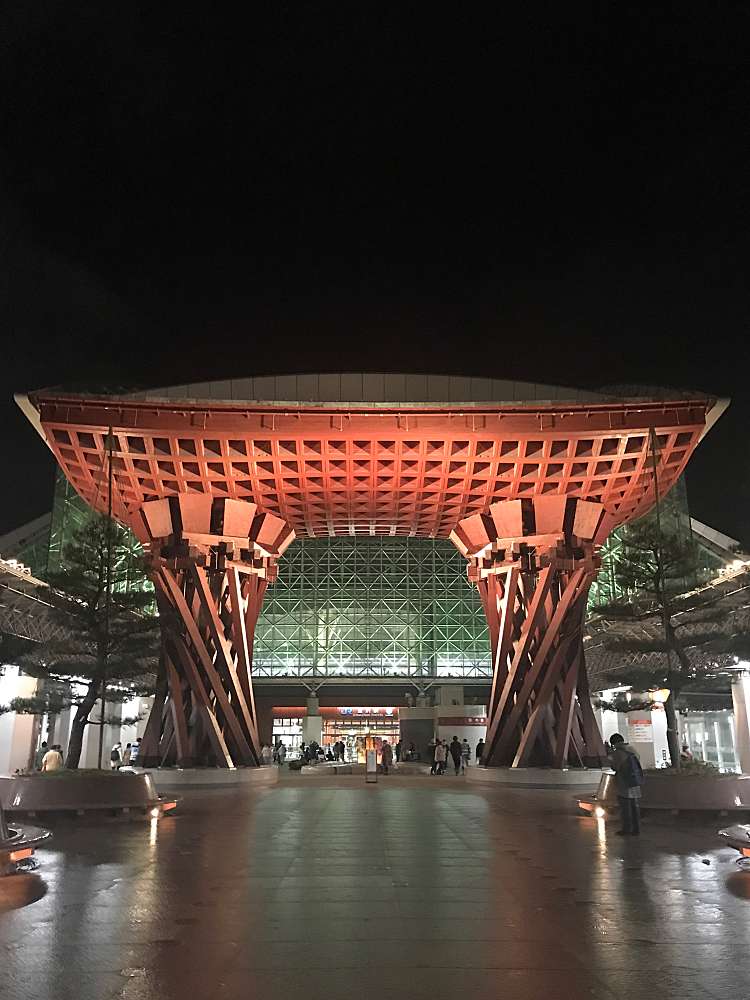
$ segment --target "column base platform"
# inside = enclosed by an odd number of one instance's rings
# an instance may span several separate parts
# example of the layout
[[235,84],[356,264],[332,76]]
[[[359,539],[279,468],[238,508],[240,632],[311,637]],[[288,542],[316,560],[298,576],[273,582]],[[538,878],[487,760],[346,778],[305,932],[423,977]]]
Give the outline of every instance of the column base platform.
[[469,767],[466,772],[466,780],[519,788],[540,788],[545,789],[564,788],[572,788],[580,790],[597,788],[603,772],[601,768],[572,769],[488,767],[482,765]]
[[155,768],[146,770],[151,777],[156,788],[160,792],[164,791],[175,792],[181,791],[246,787],[263,787],[275,784],[279,781],[279,768],[273,764],[256,767],[241,767],[232,769],[222,768]]

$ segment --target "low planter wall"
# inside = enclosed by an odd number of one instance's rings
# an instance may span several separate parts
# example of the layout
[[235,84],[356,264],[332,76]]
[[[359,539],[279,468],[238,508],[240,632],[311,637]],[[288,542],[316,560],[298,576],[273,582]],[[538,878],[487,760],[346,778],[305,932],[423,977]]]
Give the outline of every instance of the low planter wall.
[[[641,809],[691,811],[750,812],[750,775],[683,775],[664,769],[663,773],[647,772],[642,790]],[[595,797],[596,802],[607,807],[617,808],[617,797],[614,773],[605,773],[600,781]]]
[[113,773],[105,771],[81,771],[54,771],[47,774],[37,773],[26,775],[0,776],[0,801],[6,813],[10,814],[102,810],[147,810],[157,804],[159,800],[156,788],[148,773]]
[[324,764],[320,763],[315,765],[305,765],[299,773],[306,777],[329,777],[333,775],[342,775],[365,774],[365,765],[357,763],[346,763],[340,764],[326,763]]
[[265,786],[277,783],[279,778],[279,768],[274,765],[257,767],[245,767],[232,769],[222,768],[153,768],[139,773],[148,775],[159,792],[180,792],[194,789],[227,788]]
[[500,767],[485,767],[480,765],[469,767],[466,772],[467,781],[521,788],[541,788],[545,789],[562,788],[586,790],[597,788],[603,773],[601,769],[508,768]]

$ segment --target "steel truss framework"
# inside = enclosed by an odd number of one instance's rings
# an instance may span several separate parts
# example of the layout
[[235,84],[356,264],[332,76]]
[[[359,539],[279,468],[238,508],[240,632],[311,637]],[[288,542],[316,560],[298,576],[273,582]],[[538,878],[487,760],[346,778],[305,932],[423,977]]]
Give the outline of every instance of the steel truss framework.
[[[545,759],[583,759],[594,746],[578,640],[586,592],[595,571],[595,550],[618,525],[646,513],[654,502],[656,479],[664,492],[675,483],[712,418],[714,400],[697,398],[675,401],[633,400],[585,404],[404,406],[200,403],[38,393],[22,403],[77,492],[96,510],[111,510],[149,548],[164,621],[169,698],[164,684],[149,725],[150,753],[164,753],[173,742],[182,759],[212,759],[225,765],[254,762],[254,716],[249,702],[252,634],[262,593],[232,598],[231,568],[267,580],[275,573],[275,560],[296,531],[304,537],[343,535],[445,537],[491,516],[505,502],[526,512],[513,532],[491,529],[477,550],[470,535],[466,554],[474,560],[514,538],[506,559],[518,562],[512,612],[501,617],[490,593],[483,594],[494,655],[492,761],[507,761],[520,724],[522,732],[511,762],[530,762],[546,739]],[[599,511],[592,533],[571,530],[567,520],[541,534],[560,536],[553,545],[527,537],[528,510],[574,509],[577,501]],[[222,520],[250,507],[254,514],[241,532],[228,531]],[[260,524],[277,526],[272,542],[254,534]],[[513,622],[507,641],[498,629]],[[183,722],[194,726],[193,734],[178,731]],[[245,637],[237,632],[244,607]],[[157,527],[145,513],[159,510]]]
[[340,539],[314,539],[296,543],[286,551],[277,583],[268,591],[256,631],[253,672],[258,676],[299,676],[304,677],[397,675],[419,677],[455,676],[488,678],[490,671],[487,631],[476,591],[466,583],[461,556],[444,540],[356,537]]
[[12,564],[0,558],[0,632],[37,642],[43,642],[63,636],[68,632],[56,613],[55,597],[44,582],[20,570]]
[[588,590],[601,564],[593,543],[605,512],[601,504],[556,496],[494,503],[487,512],[462,520],[450,538],[469,561],[469,577],[479,589],[488,623],[493,655],[493,683],[489,705],[485,757],[487,763],[517,767],[534,764],[561,767],[568,763],[578,766],[600,760],[605,752],[591,706],[583,652],[583,624]]

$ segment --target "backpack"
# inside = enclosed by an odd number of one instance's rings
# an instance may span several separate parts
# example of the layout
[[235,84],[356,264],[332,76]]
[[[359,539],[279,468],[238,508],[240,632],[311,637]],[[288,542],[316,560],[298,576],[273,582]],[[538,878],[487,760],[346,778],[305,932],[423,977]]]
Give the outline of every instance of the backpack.
[[644,776],[641,764],[635,753],[631,752],[626,752],[626,760],[623,765],[622,771],[624,780],[627,787],[630,788],[642,786],[644,782]]

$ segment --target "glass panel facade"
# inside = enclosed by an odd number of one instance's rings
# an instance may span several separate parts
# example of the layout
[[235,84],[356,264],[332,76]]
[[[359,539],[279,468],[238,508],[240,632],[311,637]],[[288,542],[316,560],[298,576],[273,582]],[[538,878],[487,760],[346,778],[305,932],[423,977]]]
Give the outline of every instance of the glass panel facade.
[[[49,542],[49,550],[46,573],[57,573],[64,569],[64,550],[70,543],[76,530],[84,527],[92,516],[92,512],[61,473],[57,472]],[[153,590],[153,586],[143,572],[142,565],[143,549],[136,537],[125,527],[118,532],[113,565],[113,591]]]
[[740,772],[740,768],[736,753],[733,712],[727,710],[702,713],[691,711],[679,721],[683,739],[688,745],[694,759],[711,763],[723,772]]
[[[590,591],[588,605],[590,610],[631,596],[621,584],[618,574],[618,562],[627,546],[628,525],[624,525],[611,534],[601,549],[602,568]],[[686,544],[692,536],[687,494],[684,478],[680,478],[661,503],[661,523],[664,534],[676,537]],[[704,569],[705,551],[698,545],[695,556],[699,560],[695,575],[689,580],[674,581],[675,589],[684,591],[695,587],[702,579],[714,574],[712,570]],[[643,520],[643,524],[657,519],[653,509]]]
[[280,565],[279,580],[267,592],[257,628],[254,649],[254,667],[256,674],[303,675],[362,675],[489,676],[490,667],[489,640],[478,594],[467,582],[465,562],[449,541],[436,540],[354,536],[350,537],[297,541],[288,549]]

